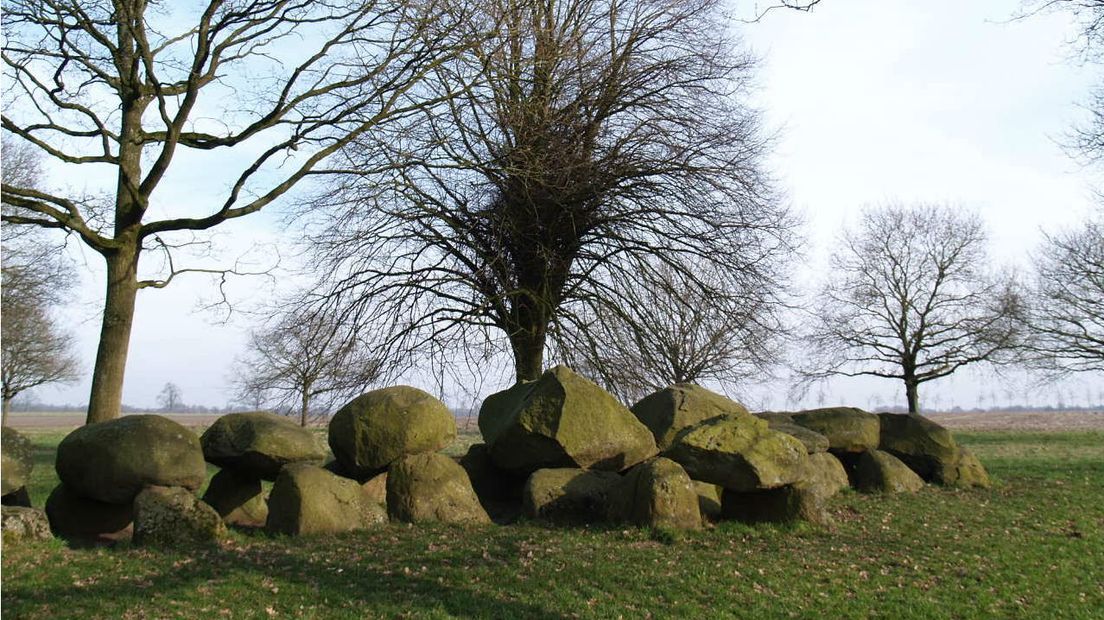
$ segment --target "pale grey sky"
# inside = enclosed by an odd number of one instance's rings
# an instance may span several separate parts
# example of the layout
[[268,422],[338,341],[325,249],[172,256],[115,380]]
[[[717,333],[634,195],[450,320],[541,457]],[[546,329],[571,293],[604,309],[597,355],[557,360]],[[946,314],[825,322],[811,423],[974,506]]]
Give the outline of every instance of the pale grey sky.
[[[1058,144],[1084,113],[1078,106],[1101,73],[1098,67],[1077,66],[1066,43],[1077,32],[1066,16],[1053,13],[1010,22],[1021,6],[1018,0],[826,0],[811,13],[775,11],[759,23],[736,26],[745,41],[762,59],[755,99],[770,126],[781,131],[772,167],[791,204],[806,217],[809,261],[797,274],[799,280],[812,281],[835,234],[863,205],[886,200],[956,202],[978,211],[990,227],[994,260],[1023,267],[1042,230],[1054,230],[1083,218],[1092,206],[1091,187],[1100,175],[1072,161]],[[227,401],[230,364],[241,351],[249,321],[242,316],[220,325],[217,313],[197,311],[198,303],[218,294],[211,280],[198,277],[140,293],[123,400],[130,405],[152,405],[166,380],[180,385],[186,403],[221,405]],[[77,335],[86,377],[74,385],[40,389],[37,396],[46,402],[86,403],[99,324],[102,272],[98,255],[76,251],[87,263],[75,302],[65,309],[65,320]],[[923,396],[944,407],[997,403],[1024,398],[1025,378],[1003,383],[983,373],[969,373],[930,385]],[[201,158],[178,162],[157,207],[169,211],[200,203],[223,183],[220,163]],[[257,243],[269,245],[254,256],[260,264],[273,257],[272,247],[286,246],[276,213],[251,217],[220,228],[217,241],[227,262]],[[825,386],[825,401],[867,407],[901,401],[895,382],[838,381]],[[1031,388],[1036,401],[1055,400],[1060,389],[1066,402],[1081,402],[1104,389],[1104,377],[1085,375],[1059,387]],[[792,406],[778,386],[750,386],[737,394],[763,408]],[[277,294],[269,280],[234,284],[233,293],[240,302]],[[52,182],[95,186],[95,179],[73,179],[53,172]],[[745,1],[736,5],[737,16],[751,15],[754,5]],[[803,404],[818,401],[816,391]]]

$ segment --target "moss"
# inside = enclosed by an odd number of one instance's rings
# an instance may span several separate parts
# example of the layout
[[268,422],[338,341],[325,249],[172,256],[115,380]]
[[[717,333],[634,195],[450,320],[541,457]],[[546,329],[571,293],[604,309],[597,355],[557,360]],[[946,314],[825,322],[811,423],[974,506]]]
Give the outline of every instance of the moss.
[[457,462],[442,454],[419,454],[405,457],[393,463],[387,474],[386,493],[388,514],[392,520],[413,523],[430,522],[475,524],[490,523],[490,519],[477,497],[466,472]]
[[320,467],[307,464],[293,464],[284,467],[275,482],[269,496],[269,513],[265,528],[272,533],[295,535],[334,533],[367,528],[385,522],[386,516],[384,509],[372,500],[356,481],[338,476]]
[[693,479],[720,485],[728,489],[747,491],[781,486],[795,482],[800,478],[807,454],[803,445],[796,438],[769,430],[767,423],[752,416],[734,417],[723,416],[700,423],[681,432],[665,455],[683,466]]
[[830,450],[837,452],[861,452],[878,447],[880,429],[878,416],[859,409],[846,407],[837,407],[802,411],[790,414],[794,423],[814,431],[828,438]]
[[136,545],[159,547],[187,546],[207,544],[216,545],[227,537],[226,527],[220,515],[210,506],[195,497],[190,490],[179,487],[166,487],[153,486],[145,488],[134,500],[134,531],[133,540]]
[[640,526],[677,529],[696,529],[701,527],[702,521],[696,488],[684,469],[674,461],[663,457],[658,457],[638,465],[630,470],[616,487],[610,502],[610,515],[614,521],[626,521]]

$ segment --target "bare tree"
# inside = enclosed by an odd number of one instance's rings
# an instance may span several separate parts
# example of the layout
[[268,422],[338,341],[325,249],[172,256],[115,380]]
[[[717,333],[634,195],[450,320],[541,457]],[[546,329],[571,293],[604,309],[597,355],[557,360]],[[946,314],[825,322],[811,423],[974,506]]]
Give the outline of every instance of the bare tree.
[[158,402],[164,412],[179,412],[183,405],[182,390],[175,383],[167,382],[163,387],[157,398]]
[[[0,260],[0,374],[3,423],[7,423],[11,401],[26,390],[48,383],[73,381],[80,366],[71,352],[73,340],[57,324],[51,313],[52,308],[62,301],[71,284],[62,255],[63,247],[44,238],[40,231],[22,231],[9,226],[2,229],[3,256]],[[35,151],[4,134],[2,179],[4,183],[17,183],[26,187],[35,187],[41,183],[41,166]]]
[[[15,0],[5,3],[4,75],[15,102],[3,115],[3,128],[69,169],[88,168],[116,182],[106,200],[4,182],[3,201],[14,209],[4,214],[4,222],[68,230],[105,258],[106,298],[88,411],[90,423],[118,416],[137,290],[167,286],[178,274],[202,269],[177,269],[168,261],[168,272],[149,278],[139,276],[139,259],[146,250],[171,251],[182,235],[191,235],[261,210],[320,169],[323,160],[369,130],[410,115],[427,102],[413,94],[421,78],[454,50],[453,21],[465,19],[435,0],[215,0],[181,3],[152,3],[147,0]],[[158,189],[182,153],[196,165],[200,153],[231,149],[245,160],[232,175],[225,197],[210,205],[188,205],[190,216],[155,219],[151,215],[164,207]]]
[[1026,341],[1035,358],[1045,369],[1063,371],[1083,371],[1104,370],[1104,208],[1098,207],[1097,213],[1073,229],[1046,236],[1039,253],[1035,258],[1035,289],[1028,321],[1031,337]]
[[323,409],[327,409],[337,401],[355,395],[377,380],[381,372],[381,360],[371,355],[368,349],[355,333],[329,316],[313,314],[298,310],[279,315],[270,326],[251,332],[248,355],[239,361],[235,384],[240,400],[251,402],[262,401],[278,409],[298,409],[300,424],[306,427],[313,404],[317,409],[319,399],[324,399]]
[[[535,379],[542,371],[550,333],[586,330],[595,317],[615,316],[633,323],[640,316],[641,286],[659,264],[678,276],[693,296],[706,297],[752,286],[774,287],[772,266],[791,251],[791,219],[773,195],[760,161],[768,146],[755,113],[741,102],[754,65],[731,37],[721,1],[601,0],[534,1],[493,0],[480,4],[468,27],[486,30],[485,22],[500,22],[496,35],[438,69],[428,87],[444,93],[466,83],[463,96],[424,110],[405,130],[381,138],[370,135],[345,149],[350,169],[394,167],[388,182],[367,184],[354,175],[342,179],[316,204],[326,206],[329,219],[313,232],[318,262],[327,273],[331,300],[345,305],[351,318],[393,334],[388,351],[419,351],[442,339],[466,349],[490,338],[512,354],[516,379]],[[721,280],[707,281],[694,275],[696,266],[705,266]],[[412,153],[417,154],[415,165],[397,166]]]
[[711,379],[734,385],[754,376],[761,378],[778,359],[781,324],[779,313],[784,306],[780,287],[762,288],[757,281],[747,282],[749,288],[734,291],[724,289],[724,279],[695,271],[696,278],[710,283],[708,295],[670,268],[659,266],[654,281],[644,280],[623,284],[614,282],[613,287],[633,286],[638,303],[624,310],[633,314],[627,317],[618,312],[596,317],[576,331],[554,334],[557,352],[564,355],[567,363],[598,381],[625,402],[633,402],[650,392],[675,383],[695,383]]
[[953,206],[887,206],[864,209],[859,228],[846,230],[831,258],[828,280],[810,306],[812,326],[803,339],[810,349],[797,365],[805,380],[817,380],[832,376],[872,376],[902,380],[910,413],[919,411],[919,385],[949,375],[965,365],[998,360],[1020,343],[1023,299],[1013,278],[993,276],[987,272],[986,237],[980,218]]

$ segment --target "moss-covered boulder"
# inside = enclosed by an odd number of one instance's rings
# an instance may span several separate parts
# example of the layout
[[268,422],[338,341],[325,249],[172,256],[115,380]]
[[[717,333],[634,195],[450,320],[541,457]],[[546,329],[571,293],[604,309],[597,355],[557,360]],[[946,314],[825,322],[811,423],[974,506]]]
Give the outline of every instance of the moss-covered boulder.
[[880,421],[880,436],[879,449],[893,455],[905,463],[923,479],[930,482],[935,480],[940,471],[953,467],[959,456],[958,447],[950,431],[938,424],[918,414],[878,413]]
[[479,426],[494,463],[499,468],[521,474],[547,468],[576,468],[622,471],[656,454],[657,450],[652,432],[611,395],[595,384],[563,366],[557,366],[545,372],[539,380],[520,384],[488,398],[480,409]]
[[226,524],[246,528],[261,528],[265,525],[268,514],[267,496],[258,477],[243,475],[232,469],[222,469],[211,478],[202,500],[216,511]]
[[785,523],[803,521],[818,524],[826,524],[831,521],[825,507],[825,498],[809,489],[796,485],[788,485],[779,488],[742,492],[725,489],[722,498],[722,518],[748,523]]
[[441,454],[429,453],[403,457],[392,464],[388,472],[386,493],[388,514],[391,520],[410,523],[433,522],[474,524],[491,523],[490,518],[480,503],[465,470],[454,460]]
[[140,546],[163,547],[206,545],[215,545],[227,538],[227,530],[222,518],[213,508],[197,498],[191,490],[180,487],[149,486],[142,490],[134,499],[134,525],[133,542]]
[[697,492],[693,482],[682,467],[672,460],[662,457],[657,457],[636,466],[629,470],[614,489],[610,497],[609,513],[612,521],[622,521],[645,527],[660,527],[678,529],[696,529],[701,527],[702,521]]
[[841,490],[849,486],[849,477],[843,465],[839,459],[830,453],[823,452],[810,455],[806,462],[804,473],[799,481],[794,484],[797,488],[807,490],[824,498],[832,497]]
[[43,510],[28,507],[4,506],[0,510],[0,530],[2,534],[3,543],[8,544],[15,541],[24,540],[43,540],[52,538],[48,518]]
[[979,460],[969,450],[960,446],[957,450],[957,457],[953,462],[942,466],[936,471],[932,481],[944,485],[962,488],[989,488],[991,484],[987,471]]
[[693,483],[698,499],[699,510],[704,520],[711,521],[717,521],[721,515],[721,504],[723,488],[718,485],[694,480]]
[[793,437],[802,443],[809,454],[813,454],[825,452],[829,449],[830,444],[827,437],[819,433],[805,427],[789,422],[778,422],[768,418],[767,420],[769,428],[774,431],[784,433]]
[[198,437],[189,429],[165,417],[154,415],[133,415],[80,427],[64,438],[57,447],[56,468],[59,477],[69,490],[82,497],[115,504],[130,504],[144,486],[177,486],[197,491],[206,480],[206,466]]
[[6,496],[23,488],[28,482],[34,464],[32,444],[27,438],[13,429],[4,426],[0,432],[0,488],[0,496]]
[[356,481],[338,476],[318,466],[302,463],[287,465],[281,470],[270,492],[268,502],[269,512],[265,528],[270,533],[290,535],[326,534],[369,528],[386,522],[385,508],[373,501]]
[[808,410],[792,413],[791,418],[795,424],[807,428],[827,437],[830,450],[837,453],[855,453],[878,448],[880,428],[878,416],[856,408],[840,407]]
[[217,419],[201,436],[202,452],[207,461],[221,468],[234,470],[243,475],[273,481],[283,466],[289,463],[302,462],[321,464],[327,455],[326,447],[317,434],[298,425],[288,418],[267,412],[228,413]]
[[363,481],[385,470],[396,460],[407,455],[438,451],[448,445],[457,435],[454,416],[441,401],[419,389],[407,386],[393,386],[362,394],[341,408],[330,421],[328,432],[329,444],[337,461],[348,474]]
[[868,493],[912,493],[924,487],[924,481],[904,463],[889,453],[878,450],[869,450],[861,453],[845,455],[842,460],[848,473],[851,484],[856,490]]
[[45,504],[45,509],[52,531],[57,536],[76,543],[90,543],[111,542],[130,539],[132,534],[133,510],[132,504],[113,504],[81,497],[70,490],[63,484],[59,484],[50,494]]
[[583,523],[607,520],[611,495],[623,479],[615,472],[593,470],[589,471],[575,468],[551,468],[536,471],[528,479],[523,490],[523,506],[525,514],[531,518],[571,523]]
[[657,391],[645,397],[632,406],[631,412],[650,429],[654,436],[659,449],[664,450],[669,447],[677,434],[684,429],[706,420],[724,415],[739,416],[749,415],[747,408],[742,404],[694,384],[682,383],[672,385]]
[[720,485],[728,489],[746,491],[784,486],[800,479],[807,453],[803,444],[791,436],[770,430],[766,422],[750,415],[737,417],[724,416],[705,421],[683,430],[664,454],[679,463],[693,479]]
[[387,487],[388,473],[384,472],[364,482],[361,486],[366,495],[374,502],[386,507],[387,501],[387,495],[386,491]]

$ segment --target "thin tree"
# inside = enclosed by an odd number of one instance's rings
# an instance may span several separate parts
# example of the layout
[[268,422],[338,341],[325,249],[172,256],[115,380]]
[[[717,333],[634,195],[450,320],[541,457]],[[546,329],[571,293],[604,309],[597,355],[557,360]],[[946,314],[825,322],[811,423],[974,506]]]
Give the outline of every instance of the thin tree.
[[846,230],[831,258],[829,277],[810,306],[810,328],[804,336],[807,347],[797,368],[807,382],[833,376],[873,376],[903,381],[909,413],[920,411],[919,385],[950,375],[964,366],[999,359],[1020,344],[1023,301],[1014,279],[990,275],[988,270],[985,233],[979,217],[952,206],[919,205],[911,207],[892,205],[864,209],[858,228]]
[[[442,66],[427,87],[443,94],[467,83],[463,96],[427,109],[400,133],[382,138],[370,135],[344,149],[351,169],[393,167],[394,173],[386,183],[370,183],[350,174],[312,206],[327,207],[328,218],[311,238],[334,302],[345,307],[351,319],[393,335],[388,350],[419,352],[440,339],[465,349],[490,339],[512,355],[517,380],[535,379],[542,371],[551,333],[585,330],[594,318],[616,315],[632,321],[647,274],[661,264],[702,297],[752,286],[774,287],[772,265],[790,252],[791,219],[775,197],[761,161],[768,146],[755,113],[743,103],[754,64],[731,37],[721,1],[603,0],[534,1],[493,0],[480,4],[468,27],[485,30],[485,22],[499,21],[497,34]],[[694,277],[700,265],[719,275],[720,283]]]
[[[5,3],[4,75],[15,103],[3,114],[3,128],[69,169],[87,168],[115,182],[106,199],[3,183],[3,201],[14,208],[2,216],[6,223],[61,229],[72,233],[106,260],[106,296],[88,412],[89,423],[119,416],[126,360],[138,289],[166,287],[178,274],[199,269],[170,269],[156,278],[139,276],[139,258],[152,249],[167,253],[182,240],[173,233],[189,235],[259,211],[320,170],[323,160],[369,130],[409,115],[427,103],[411,94],[423,76],[454,50],[453,21],[464,19],[433,0],[215,0],[181,3],[153,3],[146,0],[15,0]],[[190,216],[155,219],[166,199],[157,191],[183,154],[193,167],[212,160],[206,152],[231,149],[239,157],[225,195],[211,204],[186,205]]]
[[166,382],[163,387],[157,398],[159,404],[164,412],[179,412],[183,405],[182,389],[174,383],[170,382]]
[[1034,261],[1035,285],[1028,321],[1030,336],[1027,342],[1036,362],[1051,371],[1083,371],[1104,370],[1104,208],[1098,207],[1097,213],[1074,228],[1046,236]]
[[576,331],[555,334],[557,352],[573,367],[593,377],[625,402],[632,402],[653,391],[674,383],[697,383],[711,379],[731,386],[753,377],[762,378],[779,359],[780,334],[783,328],[779,314],[784,306],[780,286],[764,289],[755,281],[743,290],[725,290],[711,274],[695,273],[698,278],[712,281],[712,295],[702,295],[703,291],[666,267],[658,267],[655,281],[630,283],[637,288],[638,303],[625,309],[633,315],[625,317],[620,313],[591,317],[593,321]]
[[381,361],[372,355],[357,335],[329,316],[306,313],[300,310],[281,315],[269,326],[253,331],[250,336],[248,354],[237,362],[237,376],[234,382],[240,399],[249,402],[263,401],[278,409],[297,410],[301,426],[306,426],[313,406],[318,409],[320,399],[324,400],[323,410],[339,400],[359,393],[379,378],[381,370]]

